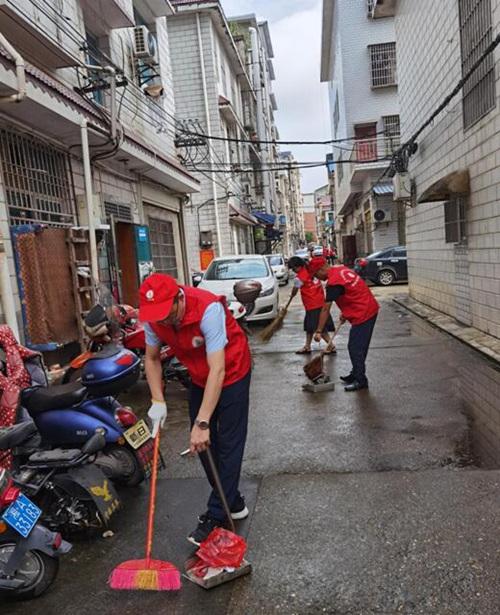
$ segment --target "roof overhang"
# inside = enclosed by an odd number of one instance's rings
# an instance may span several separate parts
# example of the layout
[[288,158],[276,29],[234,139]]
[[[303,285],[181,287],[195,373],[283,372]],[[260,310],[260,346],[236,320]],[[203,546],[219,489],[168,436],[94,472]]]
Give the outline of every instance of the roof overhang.
[[394,191],[394,188],[392,183],[384,183],[380,184],[376,184],[373,188],[372,191],[375,196],[388,196],[393,195]]
[[362,191],[350,192],[348,197],[338,211],[337,215],[346,215],[353,207],[358,201],[362,194]]
[[320,78],[321,82],[327,82],[331,80],[334,60],[333,31],[335,4],[335,0],[323,0],[322,33],[321,58],[321,69]]
[[428,187],[417,200],[418,203],[445,201],[456,195],[467,194],[470,192],[470,178],[468,168],[463,170],[451,172]]
[[134,0],[134,6],[147,23],[153,23],[156,18],[174,15],[176,11],[169,0]]
[[231,212],[229,215],[231,220],[238,223],[250,226],[256,226],[258,223],[257,219],[252,215],[242,210],[235,205],[231,203],[229,205]]

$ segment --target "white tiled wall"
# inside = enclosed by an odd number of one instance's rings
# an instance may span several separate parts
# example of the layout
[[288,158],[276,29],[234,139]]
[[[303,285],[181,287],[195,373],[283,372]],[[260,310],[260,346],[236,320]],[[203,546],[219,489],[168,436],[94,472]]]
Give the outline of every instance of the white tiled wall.
[[[409,263],[410,289],[412,297],[495,336],[500,337],[500,169],[500,109],[498,80],[500,76],[500,51],[497,47],[494,53],[497,82],[497,107],[464,133],[461,95],[456,96],[446,110],[442,112],[418,140],[418,153],[411,159],[410,171],[416,182],[417,194],[421,194],[432,183],[448,173],[467,168],[471,178],[471,195],[467,220],[468,232],[467,250],[445,243],[443,203],[423,203],[408,211],[407,236]],[[458,3],[454,0],[400,0],[396,22],[401,117],[403,140],[411,135],[440,103],[461,78],[461,64]],[[498,34],[500,26],[500,0],[492,0],[493,22],[493,38]]]

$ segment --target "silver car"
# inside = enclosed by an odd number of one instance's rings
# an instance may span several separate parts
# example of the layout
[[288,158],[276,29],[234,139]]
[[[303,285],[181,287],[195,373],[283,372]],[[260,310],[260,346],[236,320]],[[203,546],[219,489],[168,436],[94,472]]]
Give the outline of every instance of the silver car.
[[235,300],[233,289],[235,283],[241,280],[256,280],[262,284],[262,290],[260,295],[257,299],[253,311],[246,317],[246,321],[265,321],[273,319],[279,314],[279,301],[278,282],[265,256],[253,254],[255,255],[239,255],[219,257],[213,260],[204,274],[198,288],[204,289],[218,295],[224,295],[228,302]]
[[280,285],[287,285],[289,281],[289,270],[286,264],[285,257],[281,254],[273,254],[269,255],[265,255]]

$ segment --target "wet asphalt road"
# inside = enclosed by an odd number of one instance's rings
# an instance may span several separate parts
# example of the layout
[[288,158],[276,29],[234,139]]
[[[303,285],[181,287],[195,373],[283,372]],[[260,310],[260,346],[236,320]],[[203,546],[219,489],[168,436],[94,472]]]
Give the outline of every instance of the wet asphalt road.
[[[253,514],[238,530],[249,538],[248,558],[255,567],[251,576],[207,592],[186,582],[179,594],[113,592],[106,587],[107,573],[122,560],[141,557],[147,491],[144,487],[124,494],[125,508],[114,520],[114,537],[75,544],[73,552],[62,561],[59,579],[45,596],[27,605],[1,605],[0,613],[29,613],[34,608],[45,614],[64,615],[94,612],[105,615],[142,613],[203,614],[346,614],[496,615],[500,613],[500,471],[480,469],[479,452],[471,450],[472,434],[457,387],[457,374],[472,362],[479,371],[482,359],[391,302],[394,290],[377,289],[383,305],[371,346],[368,367],[371,390],[347,395],[337,377],[349,371],[346,327],[338,333],[338,356],[326,358],[330,375],[338,385],[333,392],[316,395],[302,391],[304,358],[292,353],[303,344],[301,328],[302,310],[296,300],[283,328],[267,346],[254,339],[254,365],[250,428],[245,458],[243,487]],[[167,427],[163,445],[167,467],[159,483],[159,493],[156,556],[180,565],[192,552],[184,537],[194,526],[197,513],[203,512],[208,489],[196,459],[181,459],[177,453],[187,447],[188,429],[185,392],[172,386]],[[147,408],[147,389],[141,384],[126,399],[135,408]]]

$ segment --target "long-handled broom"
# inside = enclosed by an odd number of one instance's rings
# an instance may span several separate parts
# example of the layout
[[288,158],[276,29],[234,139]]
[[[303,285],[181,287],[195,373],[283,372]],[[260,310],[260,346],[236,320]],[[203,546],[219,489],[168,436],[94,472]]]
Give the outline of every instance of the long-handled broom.
[[292,296],[291,296],[285,307],[280,309],[278,316],[261,332],[259,336],[262,341],[266,342],[270,340],[273,336],[275,332],[279,330],[282,326],[290,304],[293,298]]
[[159,454],[160,430],[158,430],[154,443],[153,465],[150,489],[145,559],[131,560],[122,563],[113,570],[108,580],[109,585],[113,589],[146,590],[179,590],[181,587],[180,572],[172,563],[151,558],[153,542],[154,522]]

